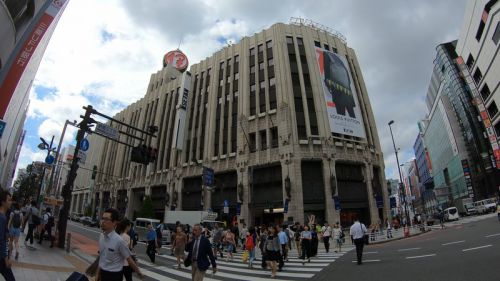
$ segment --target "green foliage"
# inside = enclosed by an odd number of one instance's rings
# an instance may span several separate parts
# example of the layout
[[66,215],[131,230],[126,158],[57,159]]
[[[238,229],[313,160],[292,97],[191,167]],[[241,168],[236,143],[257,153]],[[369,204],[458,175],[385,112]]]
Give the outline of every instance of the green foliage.
[[138,213],[137,217],[150,218],[154,218],[154,211],[153,204],[152,200],[150,196],[146,196],[143,201],[142,206]]
[[14,185],[14,192],[13,196],[19,203],[27,202],[30,197],[35,197],[38,186],[39,188],[38,182],[36,179],[36,175],[33,169],[33,165],[29,164],[26,169],[28,173],[20,175],[15,181],[13,187]]

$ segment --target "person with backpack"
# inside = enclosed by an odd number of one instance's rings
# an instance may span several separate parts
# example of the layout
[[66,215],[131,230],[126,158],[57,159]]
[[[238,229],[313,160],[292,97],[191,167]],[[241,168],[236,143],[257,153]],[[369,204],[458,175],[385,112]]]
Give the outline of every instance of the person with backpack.
[[16,253],[15,256],[15,260],[18,260],[19,254],[19,239],[21,231],[23,216],[22,212],[20,211],[19,204],[15,202],[14,207],[14,211],[12,211],[10,215],[9,226],[9,230],[11,237],[10,241],[9,242],[9,248],[13,253],[13,243],[15,246]]
[[29,239],[31,245],[33,245],[34,236],[33,235],[34,231],[38,226],[40,223],[39,211],[36,206],[36,202],[34,199],[31,203],[31,205],[28,210],[27,220],[28,226],[28,235],[27,233],[24,243],[26,246]]
[[41,227],[40,237],[38,243],[42,245],[43,238],[46,231],[47,231],[49,241],[51,242],[50,247],[51,249],[53,246],[52,232],[52,228],[54,225],[54,218],[52,214],[51,213],[51,208],[47,206],[45,214],[43,215],[43,219]]

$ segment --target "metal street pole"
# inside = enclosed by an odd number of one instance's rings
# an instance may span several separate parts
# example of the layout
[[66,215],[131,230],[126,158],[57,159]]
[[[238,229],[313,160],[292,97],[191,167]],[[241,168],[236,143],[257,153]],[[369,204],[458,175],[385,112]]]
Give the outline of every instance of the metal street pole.
[[[44,164],[44,166],[40,183],[38,190],[36,199],[38,203],[41,203],[40,198],[41,193],[43,185],[45,174],[46,168]],[[54,138],[54,136],[53,135],[50,144],[47,148],[47,142],[41,138],[42,142],[39,146],[41,149],[43,144],[43,148],[47,150],[47,157],[49,157],[52,150],[52,146]]]
[[400,169],[400,167],[397,149],[396,148],[394,139],[391,126],[394,122],[392,119],[388,124],[390,131],[393,144],[396,158],[399,176],[400,178],[400,189],[402,190],[404,210],[405,211],[406,221],[407,224],[410,223],[409,212],[408,214],[406,192],[404,188],[402,176]]
[[70,170],[68,174],[66,182],[63,187],[62,191],[63,201],[63,207],[59,214],[59,228],[58,247],[64,249],[65,245],[66,237],[67,221],[70,207],[71,203],[71,197],[72,190],[77,174],[79,157],[78,156],[81,144],[85,134],[89,127],[91,114],[95,112],[92,107],[93,106],[89,105],[83,109],[86,109],[85,115],[80,123],[76,138],[76,143]]
[[[66,129],[68,124],[75,126],[77,125],[76,121],[72,122],[71,122],[68,120],[66,120],[64,125],[57,149],[55,157],[56,163],[57,164],[63,140],[65,135]],[[56,174],[55,168],[56,170],[57,165],[54,165],[54,168],[52,172],[51,178],[49,184],[50,191],[52,191],[54,187],[54,178]],[[59,172],[62,167],[58,167],[57,170],[57,174],[59,174]],[[58,195],[58,190],[55,190],[57,191],[53,194],[56,196]]]

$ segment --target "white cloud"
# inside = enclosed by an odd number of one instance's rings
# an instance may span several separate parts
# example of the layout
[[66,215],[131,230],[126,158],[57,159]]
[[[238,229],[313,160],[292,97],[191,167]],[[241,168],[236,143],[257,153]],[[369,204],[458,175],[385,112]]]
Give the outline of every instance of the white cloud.
[[[111,0],[107,1],[87,0],[71,0],[60,21],[48,47],[34,83],[35,89],[39,86],[56,89],[53,93],[42,96],[33,93],[29,115],[31,119],[44,120],[37,132],[27,132],[48,137],[60,131],[66,119],[75,120],[83,113],[82,105],[93,104],[97,110],[112,116],[124,106],[132,103],[144,96],[151,75],[161,69],[162,56],[169,50],[176,49],[181,40],[181,48],[188,56],[191,64],[199,62],[224,46],[221,38],[234,41],[241,37],[251,35],[277,22],[288,22],[290,17],[303,16],[342,32],[347,38],[348,45],[355,50],[359,60],[376,119],[378,132],[384,154],[387,176],[398,178],[392,142],[387,124],[389,120],[396,120],[393,129],[397,146],[401,148],[400,163],[406,161],[413,153],[412,147],[417,135],[417,121],[425,116],[426,110],[424,100],[431,74],[436,45],[457,38],[466,1],[414,1],[410,3],[392,0],[380,1],[286,1],[263,1],[195,0],[177,1]],[[35,156],[26,144],[21,157]],[[74,137],[69,134],[70,142]]]

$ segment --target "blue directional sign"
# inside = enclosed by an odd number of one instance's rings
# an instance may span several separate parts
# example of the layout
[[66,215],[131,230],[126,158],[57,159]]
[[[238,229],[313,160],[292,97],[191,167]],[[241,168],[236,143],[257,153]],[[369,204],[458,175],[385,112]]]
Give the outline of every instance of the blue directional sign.
[[340,200],[338,196],[333,196],[334,203],[335,207],[335,210],[341,210],[341,204]]
[[203,168],[203,185],[208,186],[210,187],[214,185],[214,171],[212,168],[204,167]]
[[383,208],[383,198],[382,196],[377,194],[375,197],[376,200],[377,208]]
[[229,207],[229,201],[228,200],[224,200],[224,207]]
[[0,119],[0,138],[2,138],[3,132],[5,128],[6,124],[6,122]]
[[236,208],[236,215],[239,215],[237,216],[241,215],[241,203],[237,203]]
[[287,214],[288,212],[289,203],[289,199],[286,199],[284,202],[284,213]]
[[50,164],[54,163],[55,158],[53,157],[55,156],[49,155],[45,158],[45,163],[50,165]]
[[86,151],[88,150],[90,145],[88,140],[85,138],[81,141],[80,148],[82,151]]
[[396,208],[397,206],[396,199],[397,198],[393,197],[388,198],[390,199],[390,206],[391,210],[392,208]]

